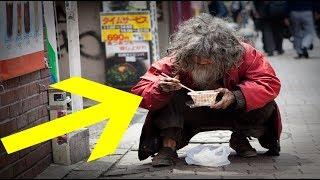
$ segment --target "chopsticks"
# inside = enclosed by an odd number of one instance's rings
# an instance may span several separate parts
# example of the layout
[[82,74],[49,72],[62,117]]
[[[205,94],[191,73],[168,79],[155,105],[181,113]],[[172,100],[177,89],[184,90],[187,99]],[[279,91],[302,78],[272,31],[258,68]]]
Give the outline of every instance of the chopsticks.
[[[179,83],[182,87],[192,92],[193,92],[195,91],[191,89],[180,83]],[[166,74],[162,72],[161,75],[166,76],[164,77],[173,78],[171,77]]]

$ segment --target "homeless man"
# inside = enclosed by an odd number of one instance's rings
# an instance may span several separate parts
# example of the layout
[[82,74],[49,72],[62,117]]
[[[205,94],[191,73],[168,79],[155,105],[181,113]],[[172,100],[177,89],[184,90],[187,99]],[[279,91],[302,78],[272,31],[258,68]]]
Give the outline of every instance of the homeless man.
[[[155,62],[141,78],[139,82],[130,90],[134,93],[143,97],[140,106],[149,110],[149,113],[144,124],[140,138],[139,150],[138,154],[140,161],[152,156],[152,166],[164,166],[173,165],[178,156],[176,151],[186,146],[191,138],[199,132],[217,130],[228,130],[232,131],[230,142],[230,147],[234,149],[239,156],[248,157],[256,156],[257,152],[250,144],[247,138],[253,137],[258,138],[260,145],[267,149],[266,155],[279,156],[280,146],[279,140],[282,127],[279,111],[274,100],[280,91],[280,82],[271,66],[264,55],[247,43],[232,29],[223,20],[207,14],[202,14],[186,21],[179,25],[178,31],[174,34],[166,57]],[[187,95],[188,91],[181,87],[180,83],[195,90],[215,90],[219,92],[217,99],[211,106],[191,108],[185,103],[192,98]],[[161,76],[162,72],[171,77]]]

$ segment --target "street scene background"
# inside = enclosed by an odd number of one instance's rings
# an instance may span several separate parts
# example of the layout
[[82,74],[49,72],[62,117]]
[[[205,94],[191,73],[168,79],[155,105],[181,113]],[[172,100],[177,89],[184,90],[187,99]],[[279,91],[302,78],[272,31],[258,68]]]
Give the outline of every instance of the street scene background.
[[[207,13],[226,20],[228,26],[238,32],[244,40],[263,53],[271,64],[281,82],[281,90],[276,100],[281,113],[283,130],[280,139],[280,156],[266,156],[262,155],[267,149],[262,148],[256,138],[249,139],[250,143],[258,151],[258,156],[247,158],[238,157],[235,151],[228,146],[232,131],[209,131],[200,133],[193,137],[188,145],[178,151],[179,161],[175,166],[154,168],[151,163],[151,157],[143,161],[139,161],[138,156],[139,138],[148,110],[141,108],[137,110],[115,153],[91,162],[86,161],[96,145],[109,120],[69,133],[11,154],[7,153],[0,141],[0,178],[73,179],[84,179],[161,178],[165,179],[176,178],[215,178],[219,179],[238,178],[246,179],[267,178],[275,179],[290,178],[319,178],[320,152],[320,3],[308,1],[246,1],[34,1],[1,1],[0,6],[1,15],[0,45],[0,139],[7,136],[96,105],[95,101],[51,88],[52,84],[77,76],[128,92],[152,64],[166,55],[171,36],[182,22],[201,13]],[[228,157],[230,164],[215,167],[188,165],[185,160],[187,151],[195,147],[204,145],[215,147],[225,146],[232,152]]]
[[[283,131],[280,142],[281,148],[280,156],[276,157],[267,157],[261,155],[266,150],[259,145],[257,139],[253,138],[250,142],[260,155],[256,157],[248,158],[237,157],[233,149],[229,157],[231,164],[217,168],[200,166],[186,165],[184,158],[187,150],[200,144],[220,146],[218,145],[228,145],[231,133],[230,131],[213,131],[200,133],[193,137],[188,146],[178,151],[181,162],[173,167],[153,168],[151,165],[151,158],[139,162],[137,153],[140,134],[143,123],[143,119],[147,112],[141,109],[136,115],[135,120],[128,129],[118,149],[115,154],[90,163],[80,162],[71,166],[66,166],[52,165],[37,178],[96,178],[100,179],[115,178],[195,178],[274,178],[318,178],[320,174],[318,167],[320,164],[320,120],[320,108],[319,104],[320,96],[319,72],[320,68],[320,45],[318,37],[314,37],[314,49],[309,51],[310,58],[295,59],[296,53],[290,39],[284,39],[283,46],[284,54],[267,57],[274,68],[282,84],[280,93],[276,100],[279,106],[281,112],[283,125]],[[99,138],[99,134],[107,123],[102,123],[90,128],[90,144],[92,149]],[[257,32],[256,36],[253,41],[256,48],[263,52],[262,32]],[[254,27],[250,22],[247,28],[253,31]]]

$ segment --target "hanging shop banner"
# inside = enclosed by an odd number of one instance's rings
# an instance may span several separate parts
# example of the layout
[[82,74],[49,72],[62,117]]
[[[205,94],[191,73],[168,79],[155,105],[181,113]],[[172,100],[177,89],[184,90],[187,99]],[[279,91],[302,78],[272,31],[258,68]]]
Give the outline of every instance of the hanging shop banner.
[[44,56],[43,30],[42,17],[42,5],[40,1],[1,1],[0,4],[0,80],[4,80],[22,75],[41,69],[45,67]]
[[150,65],[150,53],[149,42],[146,41],[142,42],[134,42],[112,43],[106,43],[106,53],[107,59],[106,63],[107,67],[106,78],[106,83],[111,86],[121,89],[127,89],[131,87],[138,82],[139,78],[145,73]]
[[55,83],[59,81],[59,71],[57,51],[56,34],[55,20],[54,11],[54,6],[53,1],[45,1],[43,2],[44,14],[45,32],[47,41],[45,43],[47,50],[48,56],[47,54],[48,59],[48,63],[51,68],[50,69],[52,81],[52,83]]
[[127,12],[121,11],[123,12],[104,12],[100,14],[101,28],[101,34],[102,42],[109,42],[130,41],[152,41],[151,27],[150,16],[150,11],[125,11]]

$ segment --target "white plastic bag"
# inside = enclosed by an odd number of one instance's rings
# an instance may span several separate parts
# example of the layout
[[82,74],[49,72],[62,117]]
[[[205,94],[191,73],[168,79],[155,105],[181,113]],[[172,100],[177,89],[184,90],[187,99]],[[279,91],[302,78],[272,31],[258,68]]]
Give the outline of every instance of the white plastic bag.
[[199,145],[187,151],[187,157],[185,158],[186,162],[190,165],[191,164],[204,166],[217,167],[227,165],[231,163],[228,159],[228,157],[230,153],[230,148],[227,146],[221,146],[219,147],[206,145],[208,146],[203,145]]

